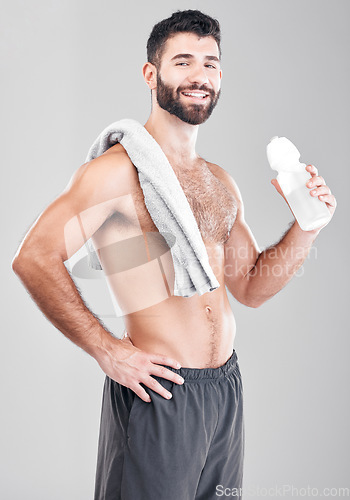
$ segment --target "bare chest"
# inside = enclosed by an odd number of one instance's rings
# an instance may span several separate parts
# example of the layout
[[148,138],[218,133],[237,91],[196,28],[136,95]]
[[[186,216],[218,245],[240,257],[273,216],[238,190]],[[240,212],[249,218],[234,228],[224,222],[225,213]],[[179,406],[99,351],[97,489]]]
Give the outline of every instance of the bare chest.
[[207,166],[197,170],[174,169],[179,181],[188,201],[193,213],[204,241],[219,243],[224,243],[228,237],[235,220],[237,211],[236,200],[226,187],[211,171]]
[[[227,239],[234,223],[236,217],[237,209],[236,200],[226,187],[211,171],[206,165],[195,169],[187,169],[182,166],[172,166],[190,206],[195,218],[202,237],[205,242],[218,243],[224,243]],[[147,231],[155,231],[156,229],[152,220],[146,208],[141,187],[135,194],[134,199],[139,220],[142,228]]]

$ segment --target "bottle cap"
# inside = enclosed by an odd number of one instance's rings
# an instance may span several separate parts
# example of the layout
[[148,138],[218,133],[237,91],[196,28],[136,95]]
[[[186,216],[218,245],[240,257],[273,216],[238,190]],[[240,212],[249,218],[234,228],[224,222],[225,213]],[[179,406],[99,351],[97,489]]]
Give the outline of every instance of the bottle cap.
[[271,138],[270,142],[267,146],[267,157],[271,168],[278,171],[300,171],[300,162],[299,164],[300,153],[293,143],[285,137],[275,136]]

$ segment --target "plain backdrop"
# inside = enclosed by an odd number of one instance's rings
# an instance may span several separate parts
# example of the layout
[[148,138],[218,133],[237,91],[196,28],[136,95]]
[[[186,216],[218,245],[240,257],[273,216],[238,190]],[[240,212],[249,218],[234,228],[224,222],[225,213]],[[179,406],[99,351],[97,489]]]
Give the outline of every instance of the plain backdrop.
[[[237,323],[236,349],[243,378],[246,428],[245,488],[250,490],[285,485],[299,488],[350,487],[349,382],[348,261],[349,233],[348,177],[349,163],[349,65],[349,1],[313,0],[150,1],[34,0],[27,2],[16,0],[1,5],[1,137],[2,141],[1,208],[5,236],[1,248],[2,279],[1,398],[1,498],[8,500],[92,500],[104,374],[95,360],[64,337],[40,311],[11,269],[11,261],[26,231],[42,211],[64,189],[75,170],[83,164],[90,145],[106,125],[123,118],[133,118],[145,124],[150,112],[150,94],[140,71],[146,59],[146,42],[154,24],[178,10],[197,8],[219,20],[222,30],[222,96],[210,119],[199,128],[197,153],[226,169],[234,177],[243,195],[246,219],[261,249],[278,242],[294,216],[270,182],[275,175],[267,163],[266,146],[273,135],[284,136],[296,143],[303,162],[315,164],[337,198],[338,207],[332,221],[321,232],[302,268],[287,287],[258,309],[247,308],[229,296]],[[110,304],[97,311],[118,337],[123,329],[122,318],[112,318]],[[244,498],[257,498],[256,491],[247,492]]]

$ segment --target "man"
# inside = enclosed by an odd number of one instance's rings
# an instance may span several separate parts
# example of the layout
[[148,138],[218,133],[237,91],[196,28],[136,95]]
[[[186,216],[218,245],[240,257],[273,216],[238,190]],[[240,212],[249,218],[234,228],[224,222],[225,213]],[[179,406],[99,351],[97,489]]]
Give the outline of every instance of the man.
[[[103,398],[96,481],[95,500],[139,499],[198,500],[216,498],[216,487],[235,488],[239,499],[243,470],[244,438],[242,382],[234,346],[235,322],[228,300],[225,285],[237,300],[250,307],[259,307],[284,287],[304,261],[320,229],[306,232],[295,222],[278,244],[262,253],[244,219],[243,199],[235,182],[222,168],[201,158],[195,151],[198,126],[208,119],[219,99],[221,79],[220,27],[217,21],[198,11],[189,10],[176,13],[154,26],[147,45],[148,61],[143,67],[143,75],[152,95],[152,111],[144,127],[162,148],[178,178],[194,214],[212,266],[220,286],[212,292],[185,298],[173,295],[171,259],[164,258],[164,270],[157,274],[150,258],[147,235],[157,235],[157,230],[146,208],[135,167],[120,144],[113,146],[101,156],[77,169],[66,189],[40,216],[26,236],[13,261],[13,267],[43,312],[61,332],[95,358],[106,375]],[[84,218],[84,239],[92,238],[100,251],[101,262],[115,296],[122,306],[127,334],[123,339],[115,338],[85,305],[63,263],[84,244],[77,228],[77,217]],[[333,215],[337,201],[314,166],[308,164],[310,196],[319,196]],[[148,253],[148,261],[133,268],[123,264],[119,271],[129,277],[121,282],[118,272],[108,272],[112,261],[124,259],[129,263],[146,248]],[[124,254],[101,251],[115,241],[130,242]],[[160,238],[155,244],[157,254],[167,253]],[[140,235],[144,236],[135,247],[130,240]],[[271,182],[283,197],[276,179]],[[280,272],[272,272],[274,266],[279,266]]]

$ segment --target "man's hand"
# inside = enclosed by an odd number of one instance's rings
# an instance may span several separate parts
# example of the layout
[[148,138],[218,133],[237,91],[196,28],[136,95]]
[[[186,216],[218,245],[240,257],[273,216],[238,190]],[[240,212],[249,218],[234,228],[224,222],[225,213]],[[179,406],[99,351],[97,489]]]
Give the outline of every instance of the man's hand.
[[155,379],[150,375],[154,375],[174,382],[181,385],[184,381],[179,375],[159,364],[170,366],[178,370],[181,366],[177,361],[164,355],[148,353],[134,346],[128,336],[122,339],[112,339],[108,344],[107,354],[94,356],[105,374],[115,381],[133,390],[140,398],[146,402],[150,402],[151,399],[149,395],[140,384],[143,384],[167,399],[169,399],[173,396]]
[[[318,175],[318,169],[313,165],[308,165],[304,168],[311,174],[311,179],[307,181],[306,186],[309,190],[310,196],[314,197],[318,196],[319,200],[326,203],[326,205],[332,216],[333,216],[337,204],[334,195],[331,194],[331,190],[326,184],[324,178]],[[271,182],[279,193],[285,200],[288,203],[282,191],[277,179],[272,179]],[[329,221],[318,229],[317,227],[317,232],[330,222]]]

